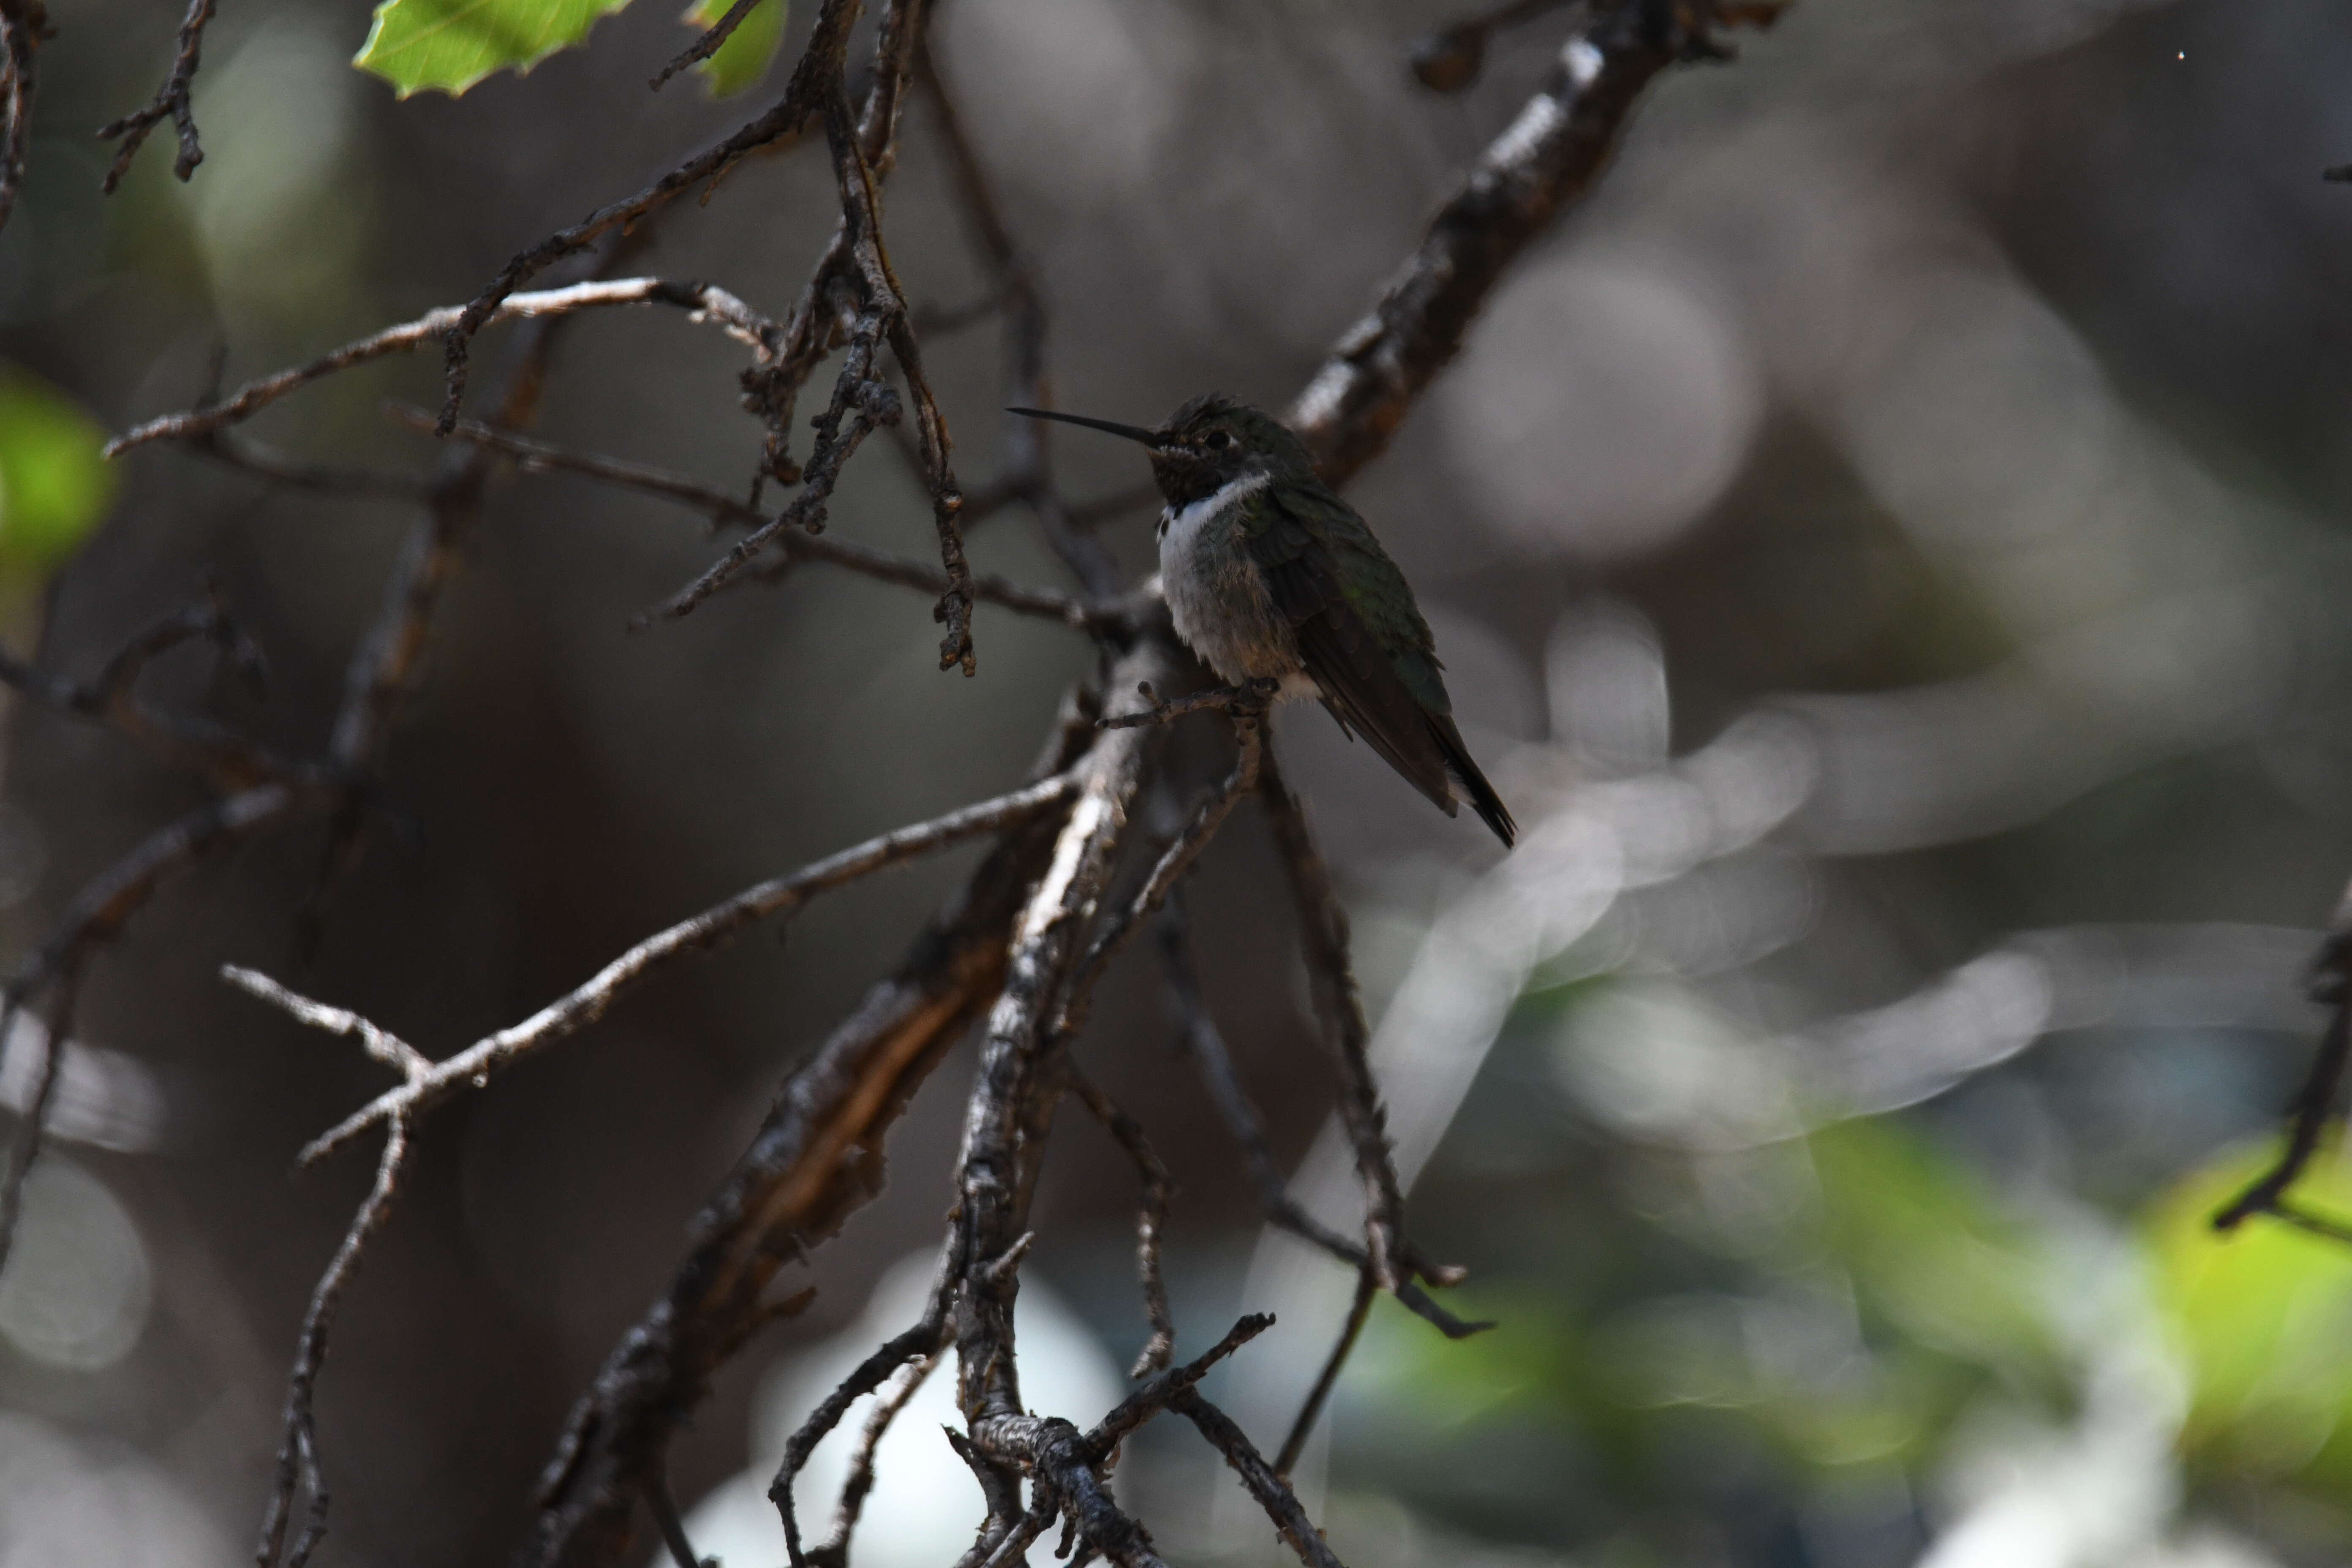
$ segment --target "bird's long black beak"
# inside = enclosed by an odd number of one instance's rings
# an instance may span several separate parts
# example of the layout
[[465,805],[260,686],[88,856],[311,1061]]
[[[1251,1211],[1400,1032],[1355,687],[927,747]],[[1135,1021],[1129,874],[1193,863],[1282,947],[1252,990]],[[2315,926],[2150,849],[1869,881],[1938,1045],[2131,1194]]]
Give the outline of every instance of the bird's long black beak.
[[1016,406],[1005,409],[1010,413],[1074,425],[1124,437],[1148,446],[1156,447],[1161,444],[1162,437],[1155,430],[1101,419],[1053,411]]

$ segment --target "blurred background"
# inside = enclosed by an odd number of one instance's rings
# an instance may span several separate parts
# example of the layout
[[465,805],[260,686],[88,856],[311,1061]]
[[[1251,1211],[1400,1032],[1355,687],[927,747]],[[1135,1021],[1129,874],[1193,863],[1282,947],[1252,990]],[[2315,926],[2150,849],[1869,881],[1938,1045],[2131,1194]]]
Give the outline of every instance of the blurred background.
[[[1516,269],[1458,362],[1351,493],[1417,585],[1475,749],[1525,825],[1503,858],[1467,818],[1448,823],[1316,710],[1285,711],[1278,743],[1337,861],[1420,1239],[1472,1270],[1452,1304],[1501,1325],[1465,1344],[1382,1304],[1298,1475],[1350,1568],[1419,1564],[1770,1565],[1770,1568],[2320,1564],[2352,1557],[2352,1250],[2259,1223],[2226,1242],[2204,1218],[2273,1147],[2271,1128],[2316,1035],[2304,969],[2352,866],[2352,13],[2324,0],[1801,0],[1733,65],[1671,74],[1646,98],[1599,194]],[[936,670],[929,605],[895,587],[807,572],[631,637],[627,618],[689,578],[716,550],[698,519],[562,479],[507,476],[444,605],[420,696],[388,752],[394,799],[413,831],[379,830],[306,964],[293,931],[324,839],[316,821],[261,839],[172,884],[95,967],[0,1310],[0,1563],[210,1565],[243,1560],[275,1443],[285,1371],[306,1297],[368,1174],[363,1154],[289,1177],[295,1151],[383,1085],[379,1069],[226,990],[225,960],[364,1012],[436,1056],[515,1021],[641,935],[817,854],[1008,785],[1089,670],[1073,633],[982,608],[977,678]],[[399,503],[320,500],[151,447],[101,470],[96,439],[203,395],[218,353],[233,382],[471,295],[507,257],[731,127],[761,103],[644,79],[691,35],[653,0],[595,30],[588,47],[463,96],[396,100],[349,64],[367,19],[310,0],[228,5],[213,26],[194,98],[208,157],[191,184],[169,177],[168,132],[103,200],[92,131],[145,100],[168,61],[178,9],[165,0],[85,0],[43,54],[29,184],[0,247],[0,613],[10,647],[80,677],[134,629],[198,595],[207,574],[270,655],[265,702],[187,652],[157,668],[149,689],[293,748],[315,751],[410,521]],[[652,987],[422,1129],[406,1196],[348,1299],[320,1397],[333,1496],[324,1561],[346,1565],[505,1562],[574,1394],[667,1278],[688,1223],[775,1087],[899,952],[974,850],[832,897]],[[1452,173],[1479,151],[1550,68],[1565,14],[1507,35],[1458,99],[1412,83],[1404,60],[1444,8],[1403,0],[946,0],[937,49],[1054,312],[1052,359],[1064,406],[1152,422],[1213,386],[1278,407],[1412,245]],[[1180,1183],[1170,1254],[1181,1354],[1245,1309],[1284,1321],[1210,1389],[1271,1450],[1344,1310],[1352,1281],[1261,1234],[1239,1161],[1172,1048],[1156,973],[1141,949],[1114,977],[1082,1055],[1139,1111]],[[891,1146],[891,1184],[803,1279],[816,1304],[740,1359],[673,1455],[697,1544],[740,1568],[781,1561],[761,1492],[786,1431],[845,1362],[908,1317],[907,1261],[936,1236],[969,1055],[952,1058]],[[1329,1080],[1261,825],[1245,811],[1188,891],[1211,1004],[1307,1200],[1345,1219],[1346,1174],[1324,1130]],[[14,711],[0,806],[0,942],[21,953],[90,876],[205,796],[116,734]],[[739,486],[759,426],[735,406],[736,350],[669,314],[605,311],[569,331],[549,389],[549,438]],[[1115,1398],[1145,1331],[1132,1280],[1132,1175],[1075,1121],[1057,1141],[1022,1331],[1030,1395],[1083,1422]],[[834,221],[822,155],[740,168],[708,205],[681,204],[638,265],[787,309]],[[1131,1447],[1117,1479],[1177,1563],[1271,1564],[1282,1559],[1190,1429],[1160,1423]],[[943,1384],[901,1421],[859,1560],[943,1565],[968,1542],[979,1496],[939,1436]],[[429,439],[386,423],[386,397],[432,401],[437,356],[370,367],[275,408],[253,427],[283,449],[379,465],[424,466]],[[919,105],[888,193],[899,276],[919,302],[952,308],[981,288]],[[969,487],[998,445],[992,324],[927,347]],[[833,514],[842,535],[922,553],[929,525],[906,467],[877,443],[852,468]],[[1073,436],[1057,458],[1080,498],[1143,477],[1131,450]],[[984,569],[1060,582],[1026,519],[976,532]],[[1104,524],[1139,576],[1151,560],[1148,516]],[[2328,1154],[2309,1180],[2352,1214],[2352,1176]],[[30,1051],[0,1070],[0,1101],[29,1097]]]

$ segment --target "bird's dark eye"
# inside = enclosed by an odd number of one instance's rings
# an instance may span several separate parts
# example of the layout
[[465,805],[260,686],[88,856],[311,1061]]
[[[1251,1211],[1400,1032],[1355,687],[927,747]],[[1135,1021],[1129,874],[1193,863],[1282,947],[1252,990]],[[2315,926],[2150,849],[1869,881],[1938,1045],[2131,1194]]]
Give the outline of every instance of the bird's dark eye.
[[1223,450],[1231,445],[1231,437],[1226,433],[1221,430],[1211,432],[1205,439],[1205,446],[1212,450]]

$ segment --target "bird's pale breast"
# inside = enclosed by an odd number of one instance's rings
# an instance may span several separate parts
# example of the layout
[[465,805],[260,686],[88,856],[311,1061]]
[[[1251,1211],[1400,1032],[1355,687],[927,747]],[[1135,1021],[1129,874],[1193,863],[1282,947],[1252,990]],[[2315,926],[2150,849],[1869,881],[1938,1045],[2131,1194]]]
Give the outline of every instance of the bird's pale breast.
[[1227,682],[1292,677],[1301,670],[1291,626],[1274,604],[1261,572],[1252,559],[1241,527],[1246,503],[1268,484],[1262,472],[1232,481],[1211,496],[1166,511],[1160,543],[1163,590],[1177,634]]

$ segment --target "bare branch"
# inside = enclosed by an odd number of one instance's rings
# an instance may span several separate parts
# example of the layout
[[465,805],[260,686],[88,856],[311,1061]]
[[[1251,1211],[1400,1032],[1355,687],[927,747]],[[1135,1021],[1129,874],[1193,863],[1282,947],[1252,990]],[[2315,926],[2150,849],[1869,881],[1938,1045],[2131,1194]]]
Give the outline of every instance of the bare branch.
[[[445,336],[459,323],[469,307],[444,307],[341,346],[309,363],[244,384],[225,400],[149,420],[113,438],[103,450],[110,458],[158,439],[196,437],[243,421],[302,386],[360,364],[399,353],[411,352]],[[692,321],[712,322],[757,349],[775,326],[734,296],[710,284],[648,278],[577,283],[564,288],[507,296],[483,315],[481,326],[518,320],[556,317],[604,307],[662,304],[684,310]]]
[[1031,1472],[1084,1545],[1120,1568],[1166,1568],[1145,1529],[1118,1508],[1100,1479],[1084,1435],[1067,1420],[1022,1414],[988,1415],[972,1422],[974,1447]]
[[862,130],[852,126],[846,105],[836,93],[824,105],[826,130],[844,211],[840,227],[797,306],[783,352],[746,390],[772,429],[766,471],[785,475],[782,435],[799,382],[813,367],[822,338],[816,324],[825,309],[849,310],[835,296],[855,293],[854,320],[830,404],[814,422],[817,437],[809,463],[799,474],[803,488],[779,516],[756,527],[727,554],[655,613],[664,616],[684,616],[736,575],[779,533],[794,523],[813,533],[823,528],[831,495],[848,459],[874,429],[897,424],[902,414],[898,394],[878,374],[877,350],[887,341],[914,402],[922,468],[933,496],[934,518],[947,584],[933,614],[946,626],[940,668],[977,671],[969,625],[973,592],[957,518],[963,503],[950,468],[948,430],[924,377],[903,291],[892,273],[880,235],[877,167],[864,143],[890,74],[879,58],[915,20],[919,5],[894,5],[877,46],[877,76]]
[[[468,449],[446,453],[429,489],[427,514],[412,527],[375,621],[346,667],[343,692],[329,743],[330,763],[344,784],[331,816],[316,880],[298,918],[298,946],[306,952],[315,946],[333,888],[358,864],[370,792],[368,784],[397,710],[419,680],[435,611],[480,514],[483,494],[493,465],[488,453]],[[553,344],[571,315],[557,311],[528,320],[510,348],[510,367],[498,415],[502,426],[526,426],[535,418]],[[730,333],[757,343],[757,322],[735,297],[703,285],[678,285],[675,295],[654,293],[673,302],[690,299],[697,315],[724,321]],[[606,247],[597,269],[616,268],[647,232],[642,229]]]
[[39,47],[52,34],[42,0],[0,0],[0,228],[5,228],[22,183],[29,152],[32,108],[37,76],[36,58]]
[[[838,109],[828,115],[828,134],[844,197],[844,231],[869,305],[881,310],[884,329],[914,404],[921,468],[932,493],[935,530],[949,585],[938,602],[933,616],[947,628],[940,650],[940,669],[961,667],[968,678],[977,672],[969,620],[973,595],[958,520],[963,501],[950,465],[951,439],[924,374],[904,289],[892,270],[881,234],[876,159],[890,157],[891,132],[876,133],[874,121],[886,117],[894,132],[897,108],[920,34],[920,0],[907,0],[891,10],[878,51],[887,60],[895,39],[899,54],[888,72],[890,100],[884,105],[885,76],[879,73],[860,135],[850,135],[845,113]],[[865,142],[875,141],[870,154]]]
[[1272,1314],[1248,1314],[1238,1320],[1223,1338],[1207,1352],[1181,1367],[1163,1371],[1131,1394],[1085,1435],[1085,1447],[1097,1464],[1107,1459],[1124,1439],[1181,1394],[1192,1388],[1219,1363],[1273,1325],[1276,1321]]
[[[694,1243],[666,1291],[621,1342],[575,1408],[541,1487],[541,1513],[521,1563],[584,1568],[618,1563],[633,1545],[629,1515],[641,1474],[660,1462],[672,1431],[707,1392],[708,1379],[761,1321],[762,1294],[780,1263],[834,1233],[848,1215],[880,1191],[883,1138],[918,1087],[1000,989],[1012,931],[1030,888],[1047,871],[1059,825],[1036,818],[1012,828],[945,910],[919,933],[898,970],[877,984],[816,1053],[791,1075],[758,1134],[694,1224]],[[1076,701],[1066,706],[1035,772],[1042,776],[1069,770],[1094,738],[1091,709]]]
[[[702,513],[715,524],[766,525],[776,520],[727,492],[688,477],[638,462],[572,452],[469,420],[459,420],[452,437],[508,456],[527,472],[572,474],[666,500]],[[825,536],[780,528],[771,535],[773,549],[792,564],[820,563],[924,592],[941,595],[950,587],[946,573],[924,562]],[[970,583],[974,600],[1083,630],[1126,626],[1134,612],[1123,603],[1097,610],[1067,595],[1013,583],[993,574],[976,574]],[[404,424],[427,425],[430,418],[420,411],[394,404],[386,411]]]
[[458,416],[467,377],[470,345],[476,333],[500,316],[515,289],[557,261],[584,250],[609,232],[626,226],[705,179],[715,180],[749,153],[796,135],[829,93],[837,91],[849,30],[859,10],[857,0],[823,0],[810,39],[782,97],[774,105],[717,144],[679,163],[634,195],[599,208],[579,222],[545,238],[514,256],[485,289],[442,328],[446,388],[440,429],[446,434]]
[[175,125],[179,146],[173,171],[181,182],[187,182],[204,157],[191,108],[192,83],[198,68],[204,31],[214,13],[216,0],[191,0],[178,33],[176,56],[163,83],[149,104],[104,126],[97,133],[100,140],[121,142],[101,186],[102,194],[113,194],[150,132],[168,119]]
[[1374,310],[1350,329],[1290,408],[1288,421],[1315,453],[1326,479],[1340,483],[1380,453],[1423,389],[1458,352],[1464,334],[1504,270],[1566,205],[1584,194],[1602,169],[1639,95],[1654,77],[1676,60],[1712,53],[1704,22],[1686,24],[1682,14],[1703,12],[1665,0],[1618,0],[1595,5],[1593,16],[1566,45],[1551,77],[1486,153],[1434,216],[1416,254],[1395,275]]
[[1308,1568],[1344,1568],[1307,1517],[1286,1480],[1272,1468],[1230,1418],[1193,1390],[1188,1388],[1169,1400],[1169,1407],[1189,1419],[1219,1451],[1275,1523],[1278,1532]]
[[386,1093],[306,1146],[299,1158],[306,1165],[332,1151],[369,1126],[426,1109],[467,1084],[478,1086],[524,1055],[563,1038],[599,1018],[620,995],[683,958],[717,947],[756,920],[794,911],[810,898],[877,871],[1041,815],[1070,797],[1078,783],[1069,775],[1060,776],[873,838],[784,876],[767,879],[638,943],[601,969],[596,975],[522,1022],[487,1037],[432,1067],[431,1071]]

